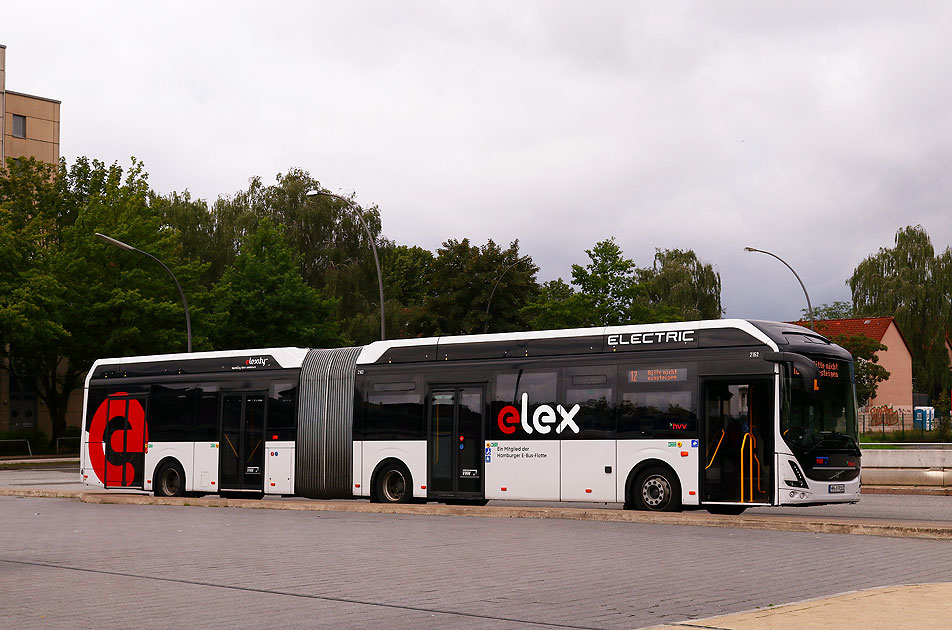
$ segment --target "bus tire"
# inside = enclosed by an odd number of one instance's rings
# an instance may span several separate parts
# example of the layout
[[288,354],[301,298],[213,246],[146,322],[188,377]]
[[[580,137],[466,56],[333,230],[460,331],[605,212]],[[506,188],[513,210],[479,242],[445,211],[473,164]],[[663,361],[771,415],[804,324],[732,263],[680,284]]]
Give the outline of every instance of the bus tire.
[[661,467],[650,467],[639,473],[632,488],[632,495],[628,503],[633,504],[636,509],[650,511],[680,511],[681,506],[680,495],[680,487],[676,475],[669,469]]
[[153,486],[155,496],[172,497],[180,497],[185,495],[185,473],[181,466],[177,461],[171,459],[162,463],[155,474],[155,482]]
[[412,498],[412,482],[409,472],[403,465],[396,463],[389,463],[382,467],[378,472],[375,480],[374,493],[375,502],[388,503],[408,503]]

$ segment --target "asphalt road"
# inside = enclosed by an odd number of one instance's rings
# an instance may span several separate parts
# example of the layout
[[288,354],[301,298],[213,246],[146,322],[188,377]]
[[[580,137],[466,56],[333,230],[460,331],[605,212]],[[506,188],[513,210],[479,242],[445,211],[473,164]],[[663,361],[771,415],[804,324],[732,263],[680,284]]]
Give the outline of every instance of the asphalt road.
[[952,581],[952,543],[947,541],[630,523],[242,509],[140,505],[100,505],[60,499],[0,497],[0,627],[171,627],[189,625],[206,627],[489,628],[636,628],[768,606],[882,585]]
[[[771,514],[810,518],[821,517],[848,518],[871,518],[917,522],[947,523],[952,524],[952,496],[885,495],[879,494],[863,495],[860,503],[854,504],[783,508],[753,508],[748,510],[748,514]],[[78,472],[72,469],[51,467],[46,469],[30,469],[0,470],[0,487],[82,491],[88,487],[80,483]],[[514,502],[492,501],[490,505],[533,505],[548,506],[557,505],[566,506],[573,505],[611,509],[621,509],[621,504],[600,504],[596,503],[578,504],[559,504],[536,502]]]

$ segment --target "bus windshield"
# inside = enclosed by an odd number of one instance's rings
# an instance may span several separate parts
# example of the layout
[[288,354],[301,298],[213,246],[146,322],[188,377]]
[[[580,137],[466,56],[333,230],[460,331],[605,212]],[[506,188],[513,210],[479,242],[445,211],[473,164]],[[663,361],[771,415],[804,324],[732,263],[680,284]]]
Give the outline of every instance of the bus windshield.
[[830,450],[841,449],[858,450],[858,430],[853,363],[828,359],[813,359],[819,370],[819,379],[812,391],[808,391],[800,374],[791,364],[784,365],[781,407],[781,431],[783,438],[797,455],[808,455],[817,449]]

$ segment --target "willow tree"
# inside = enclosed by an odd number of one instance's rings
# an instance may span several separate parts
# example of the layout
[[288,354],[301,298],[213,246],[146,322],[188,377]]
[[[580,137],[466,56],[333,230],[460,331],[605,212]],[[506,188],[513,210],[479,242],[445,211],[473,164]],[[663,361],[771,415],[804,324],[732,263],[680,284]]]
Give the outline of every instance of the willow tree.
[[724,314],[721,302],[721,282],[720,275],[711,264],[701,262],[693,250],[670,249],[666,250],[656,249],[653,267],[642,271],[642,279],[652,303],[661,306],[670,307],[677,310],[678,319],[685,320],[718,319]]
[[877,254],[868,257],[857,266],[847,283],[850,287],[855,311],[873,316],[893,316],[912,350],[914,382],[916,389],[935,396],[950,383],[949,360],[944,341],[952,327],[952,251],[948,250],[936,257],[931,240],[920,224],[899,230],[895,237],[895,248],[881,248]]

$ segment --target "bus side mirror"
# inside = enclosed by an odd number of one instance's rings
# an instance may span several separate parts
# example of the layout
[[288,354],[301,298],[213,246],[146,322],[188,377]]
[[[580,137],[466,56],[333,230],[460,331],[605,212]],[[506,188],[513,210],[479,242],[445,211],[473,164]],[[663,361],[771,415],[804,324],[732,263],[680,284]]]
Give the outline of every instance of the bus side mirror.
[[816,395],[820,390],[820,378],[819,369],[813,361],[805,356],[797,353],[787,352],[766,352],[761,356],[767,361],[777,363],[789,363],[793,365],[799,373],[803,383],[804,389],[809,395]]

